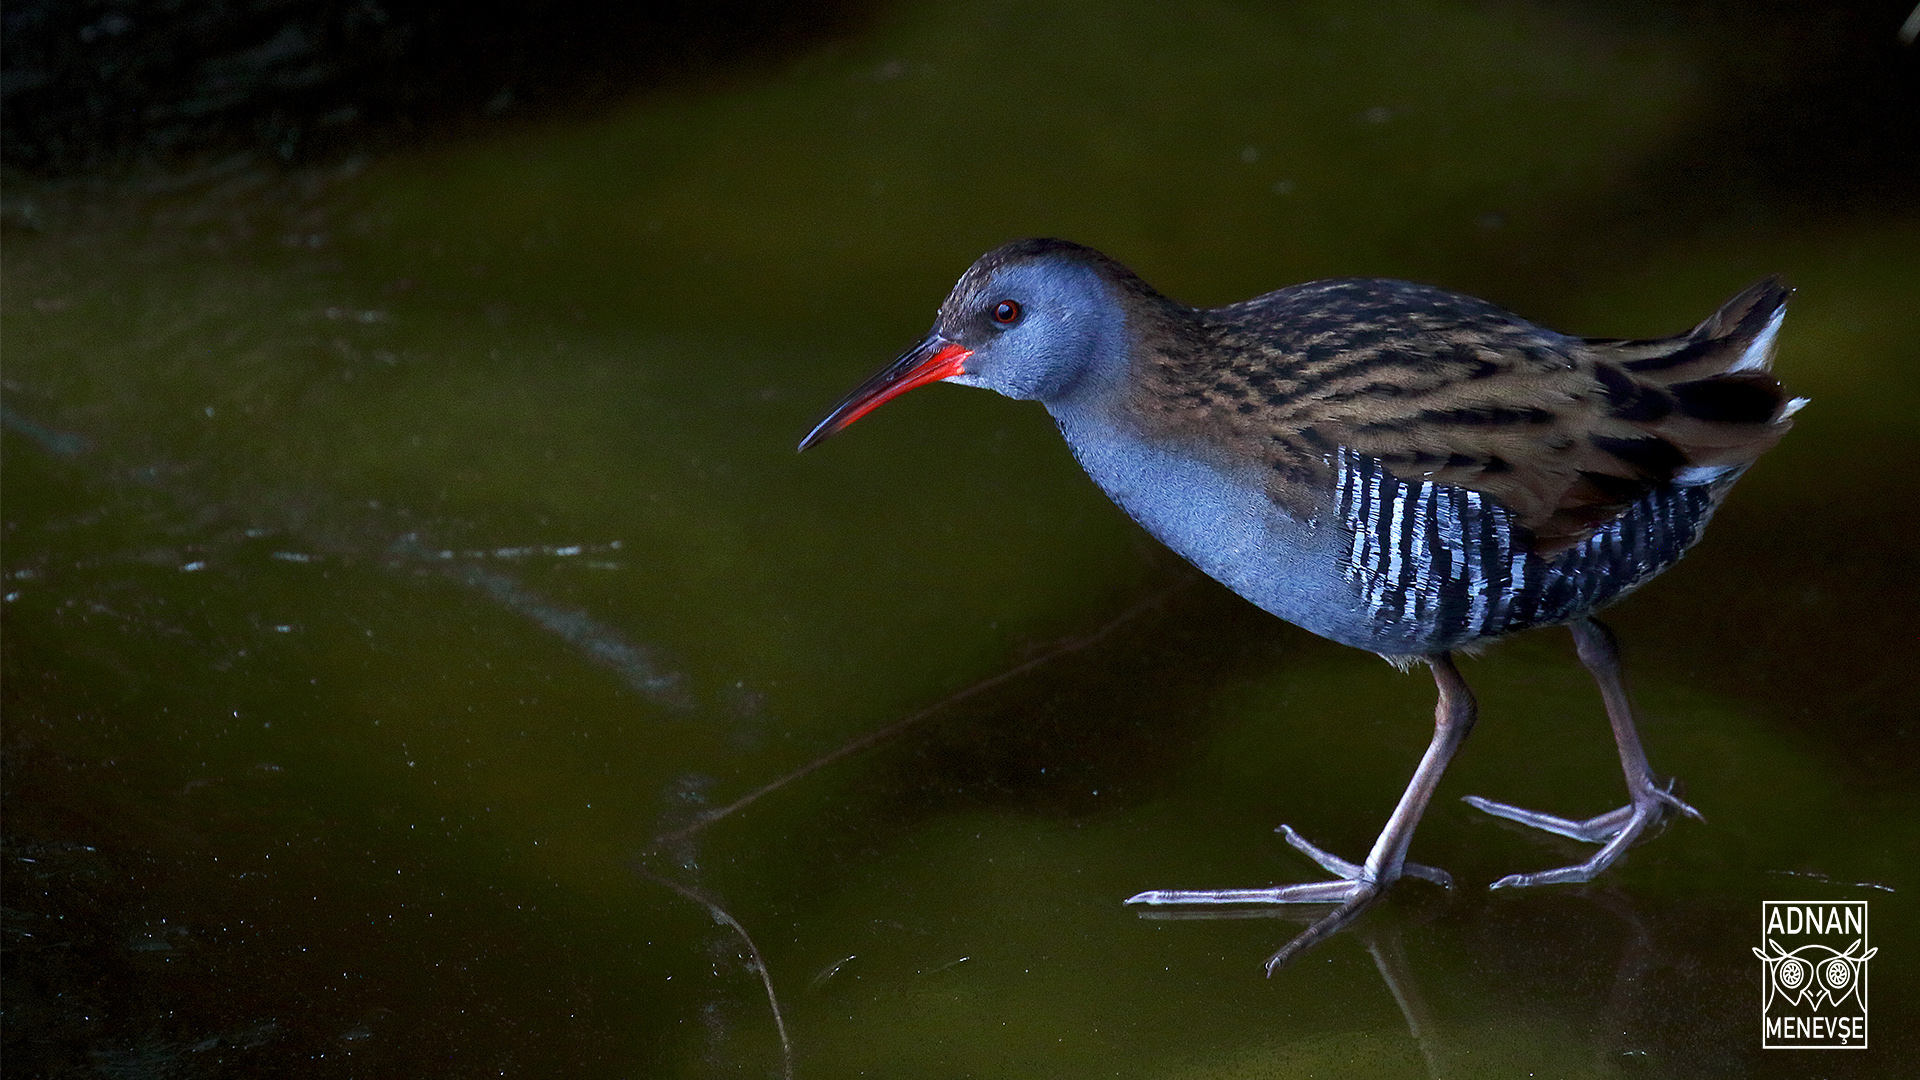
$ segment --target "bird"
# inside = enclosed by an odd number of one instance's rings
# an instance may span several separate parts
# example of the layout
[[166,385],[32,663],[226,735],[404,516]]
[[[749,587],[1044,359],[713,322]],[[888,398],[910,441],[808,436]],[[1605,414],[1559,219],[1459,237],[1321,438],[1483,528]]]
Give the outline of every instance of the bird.
[[1591,881],[1671,813],[1705,820],[1652,771],[1635,726],[1615,634],[1594,615],[1671,566],[1693,545],[1735,481],[1788,431],[1807,398],[1789,396],[1769,369],[1791,290],[1774,276],[1749,286],[1688,332],[1650,339],[1583,338],[1552,331],[1475,297],[1403,280],[1341,277],[1295,285],[1223,307],[1195,308],[1166,297],[1116,260],[1076,242],[1039,237],[1005,244],[980,257],[958,280],[924,338],[845,396],[798,444],[802,452],[902,393],[938,381],[1042,403],[1086,474],[1141,527],[1201,570],[1265,611],[1332,641],[1375,653],[1403,669],[1425,663],[1438,689],[1433,739],[1363,862],[1348,862],[1282,825],[1285,840],[1328,872],[1328,880],[1240,889],[1145,890],[1125,901],[1144,908],[1300,904],[1335,906],[1266,960],[1267,975],[1354,920],[1403,876],[1452,887],[1447,872],[1406,859],[1415,830],[1449,762],[1477,720],[1477,704],[1453,657],[1526,629],[1564,624],[1597,686],[1618,747],[1629,802],[1584,821],[1468,795],[1477,810],[1599,847],[1585,861],[1501,878],[1493,889]]

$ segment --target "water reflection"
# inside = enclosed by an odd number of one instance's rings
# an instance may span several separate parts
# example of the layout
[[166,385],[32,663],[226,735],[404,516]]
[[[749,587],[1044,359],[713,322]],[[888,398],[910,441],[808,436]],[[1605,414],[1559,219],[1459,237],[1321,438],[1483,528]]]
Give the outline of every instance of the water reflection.
[[[617,630],[598,621],[582,610],[559,606],[522,586],[515,578],[467,560],[451,564],[446,572],[455,579],[474,588],[505,607],[528,618],[587,657],[618,672],[629,685],[657,703],[683,710],[691,709],[694,702],[684,687],[685,678],[678,673],[662,670],[644,647],[627,642]],[[428,553],[417,548],[418,534],[408,534],[388,550],[418,559],[436,559],[451,563],[451,552]],[[496,552],[540,551],[548,557],[570,558],[597,545],[567,544],[563,545],[538,545],[531,549],[502,548]],[[618,551],[618,540],[604,545],[608,551]],[[620,569],[619,565],[602,563],[597,568]]]
[[[731,85],[681,87],[589,117],[477,130],[429,148],[289,171],[243,155],[191,170],[4,181],[0,351],[4,356],[4,950],[9,1074],[686,1076],[783,1068],[766,983],[780,1000],[796,1075],[1756,1075],[1802,1067],[1756,1049],[1758,902],[1808,894],[1873,902],[1875,1049],[1821,1064],[1836,1076],[1894,1075],[1911,1054],[1919,787],[1910,642],[1915,293],[1920,272],[1891,71],[1843,16],[1744,6],[1702,29],[1595,6],[1299,5],[1105,11],[904,4],[845,42]],[[1726,288],[1776,270],[1800,286],[1779,366],[1821,406],[1736,494],[1697,553],[1618,611],[1651,741],[1709,819],[1632,850],[1601,885],[1517,898],[1481,888],[1516,866],[1545,865],[1535,839],[1482,822],[1450,796],[1478,791],[1574,811],[1617,803],[1604,723],[1559,635],[1515,638],[1470,664],[1482,715],[1412,852],[1455,873],[1455,892],[1410,888],[1278,980],[1260,979],[1271,923],[1145,924],[1119,900],[1166,881],[1241,881],[1299,869],[1266,830],[1287,820],[1333,851],[1365,847],[1424,741],[1430,689],[1289,630],[1168,560],[1096,494],[1036,413],[936,389],[821,461],[794,462],[790,437],[845,380],[924,327],[927,304],[977,252],[1011,236],[1055,232],[1115,250],[1182,298],[1205,303],[1330,273],[1397,273],[1474,291],[1595,335],[1685,323]]]

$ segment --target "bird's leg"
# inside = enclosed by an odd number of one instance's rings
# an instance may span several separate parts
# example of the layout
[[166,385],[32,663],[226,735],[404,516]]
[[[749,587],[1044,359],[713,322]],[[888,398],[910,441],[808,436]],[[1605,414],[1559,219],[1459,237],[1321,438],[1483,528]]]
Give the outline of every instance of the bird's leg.
[[1601,844],[1601,849],[1583,863],[1530,874],[1512,874],[1492,884],[1495,888],[1589,881],[1604,870],[1670,808],[1701,821],[1703,816],[1654,779],[1633,720],[1632,709],[1623,682],[1618,648],[1613,633],[1596,619],[1586,618],[1570,623],[1579,656],[1599,686],[1616,740],[1631,802],[1627,805],[1581,822],[1468,795],[1464,800],[1488,813],[1583,842]]
[[1357,865],[1317,848],[1285,824],[1279,828],[1289,843],[1336,876],[1335,880],[1249,889],[1201,890],[1149,890],[1128,898],[1126,904],[1152,906],[1253,905],[1331,903],[1340,905],[1276,952],[1266,963],[1269,974],[1316,943],[1350,923],[1398,878],[1408,874],[1451,888],[1451,878],[1442,870],[1406,861],[1405,856],[1418,823],[1450,759],[1475,724],[1476,700],[1447,653],[1428,658],[1439,691],[1434,735],[1420,763],[1364,863]]

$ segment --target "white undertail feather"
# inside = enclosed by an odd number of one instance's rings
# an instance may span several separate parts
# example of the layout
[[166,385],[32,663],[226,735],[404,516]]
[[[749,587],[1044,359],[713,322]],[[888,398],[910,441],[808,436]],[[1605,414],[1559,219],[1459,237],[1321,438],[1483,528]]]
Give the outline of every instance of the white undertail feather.
[[1718,465],[1714,466],[1688,466],[1677,471],[1672,479],[1674,483],[1681,486],[1695,486],[1708,484],[1746,467],[1743,465]]
[[[1783,321],[1786,309],[1784,304],[1771,315],[1766,327],[1747,348],[1740,359],[1731,370],[1736,371],[1751,369],[1770,370],[1774,343]],[[1784,403],[1772,422],[1779,423],[1791,417],[1811,402],[1808,397],[1793,397]]]
[[[1783,303],[1771,314],[1765,327],[1747,346],[1737,361],[1727,369],[1729,374],[1744,371],[1770,371],[1775,343],[1787,310]],[[1710,484],[1744,469],[1745,465],[1714,465],[1710,466],[1691,466],[1680,469],[1674,476],[1674,483],[1683,486],[1694,486]],[[1810,398],[1796,397],[1785,402],[1773,418],[1772,423],[1781,424],[1808,404]]]
[[1751,370],[1769,370],[1774,344],[1783,321],[1786,309],[1784,304],[1773,312],[1766,326],[1747,347],[1740,358],[1728,370],[1732,372]]

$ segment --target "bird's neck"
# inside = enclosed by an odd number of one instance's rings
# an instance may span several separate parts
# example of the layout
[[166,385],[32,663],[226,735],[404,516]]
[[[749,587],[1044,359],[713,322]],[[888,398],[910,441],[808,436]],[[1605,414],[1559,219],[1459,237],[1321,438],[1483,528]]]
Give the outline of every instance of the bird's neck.
[[[1060,380],[1041,400],[1063,425],[1071,416],[1083,422],[1096,419],[1128,428],[1133,427],[1129,413],[1140,374],[1168,351],[1196,346],[1207,330],[1201,313],[1162,296],[1136,279],[1128,283],[1109,283],[1109,288],[1122,294],[1114,304],[1103,305],[1082,322],[1070,375]],[[1123,284],[1136,284],[1138,291],[1123,289]]]

